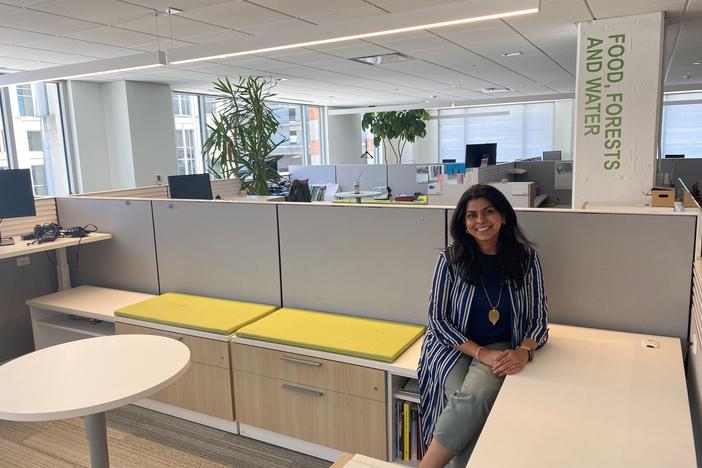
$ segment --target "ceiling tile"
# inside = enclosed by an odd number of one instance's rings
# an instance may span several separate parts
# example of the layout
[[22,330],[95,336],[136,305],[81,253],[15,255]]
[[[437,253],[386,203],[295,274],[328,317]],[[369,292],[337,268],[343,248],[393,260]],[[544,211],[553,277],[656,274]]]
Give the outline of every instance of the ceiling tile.
[[0,15],[0,26],[11,27],[30,31],[61,35],[90,30],[96,27],[95,23],[58,16],[41,12],[21,9]]
[[362,0],[345,0],[342,2],[338,1],[320,0],[311,0],[292,2],[289,0],[253,0],[252,3],[258,4],[287,14],[293,16],[305,18],[309,16],[330,14],[365,7],[373,8],[378,13],[383,12],[379,8],[371,7]]
[[102,44],[61,37],[55,37],[47,38],[45,37],[40,40],[22,44],[29,47],[59,52],[78,54],[83,54],[101,58],[107,58],[132,54],[136,51],[123,48],[114,47]]
[[34,6],[33,9],[53,14],[58,14],[67,16],[78,19],[113,25],[125,22],[134,21],[143,18],[148,14],[152,14],[153,10],[131,4],[110,0],[57,0]]
[[78,33],[68,34],[67,37],[83,40],[98,42],[118,47],[131,47],[150,42],[156,43],[158,38],[140,32],[127,30],[115,27],[108,26],[89,30]]
[[22,45],[26,43],[41,40],[50,37],[55,37],[52,35],[39,33],[37,32],[32,32],[10,28],[0,27],[0,44],[18,45]]
[[250,37],[249,35],[222,28],[213,28],[216,29],[205,34],[191,35],[185,35],[178,37],[180,39],[198,44],[202,44],[228,40],[235,40]]
[[178,16],[158,16],[158,24],[156,17],[145,18],[132,22],[119,24],[122,28],[154,35],[159,35],[163,37],[172,37],[178,39],[184,36],[190,36],[221,32],[228,32],[229,29],[224,28]]
[[288,16],[239,0],[235,0],[217,5],[185,11],[182,16],[234,29],[245,28],[250,29],[258,25],[288,20],[292,18]]

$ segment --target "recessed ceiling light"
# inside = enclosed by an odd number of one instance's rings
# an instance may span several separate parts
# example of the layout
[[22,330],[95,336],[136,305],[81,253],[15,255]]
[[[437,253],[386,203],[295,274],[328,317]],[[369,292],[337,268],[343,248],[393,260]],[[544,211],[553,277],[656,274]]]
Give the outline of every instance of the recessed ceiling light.
[[278,78],[277,81],[281,82],[290,80],[288,78],[280,77],[282,78]]
[[513,52],[508,52],[502,53],[502,56],[507,57],[522,56],[523,54],[523,52],[519,51],[515,51]]
[[169,7],[165,9],[162,12],[168,15],[178,15],[184,12],[182,11],[184,10],[177,8],[173,7]]
[[459,84],[450,84],[446,86],[449,88],[462,88],[462,84],[458,83]]
[[683,74],[682,77],[684,79],[688,79],[692,78],[692,74],[686,73],[688,74]]
[[423,101],[426,103],[430,103],[432,101],[428,100]]
[[510,92],[513,90],[512,89],[504,87],[485,87],[487,88],[482,88],[480,91],[483,93],[490,94],[499,93]]
[[392,53],[388,54],[384,54],[380,55],[350,58],[350,60],[367,64],[374,65],[379,65],[415,60],[414,58],[404,54],[400,53]]
[[430,97],[431,99],[435,99],[439,96],[435,95],[431,95]]
[[691,64],[696,65],[702,65],[702,62],[696,61],[698,62],[694,62]]

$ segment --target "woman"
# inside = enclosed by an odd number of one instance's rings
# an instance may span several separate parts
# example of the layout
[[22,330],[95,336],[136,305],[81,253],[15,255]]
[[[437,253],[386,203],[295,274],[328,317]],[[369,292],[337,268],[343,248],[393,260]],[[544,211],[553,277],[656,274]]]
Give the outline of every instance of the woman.
[[505,377],[520,372],[533,357],[533,352],[547,342],[547,303],[539,259],[518,225],[515,212],[503,194],[493,186],[477,184],[470,187],[462,196],[454,212],[450,227],[453,243],[440,254],[435,270],[429,308],[429,323],[418,367],[421,394],[420,417],[423,441],[428,447],[420,468],[442,467],[455,456],[454,464],[464,468]]

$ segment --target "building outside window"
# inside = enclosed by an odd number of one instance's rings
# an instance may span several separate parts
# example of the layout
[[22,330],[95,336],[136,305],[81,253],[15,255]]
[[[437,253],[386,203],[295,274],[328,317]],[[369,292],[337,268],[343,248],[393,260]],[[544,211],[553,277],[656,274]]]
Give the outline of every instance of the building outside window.
[[439,111],[439,159],[454,159],[461,162],[465,160],[465,145],[479,143],[497,143],[497,162],[508,162],[542,155],[543,151],[553,150],[554,134],[554,102],[446,109]]
[[284,156],[278,162],[278,170],[282,172],[288,171],[289,165],[300,165],[304,164],[304,149],[306,145],[304,132],[303,131],[302,106],[298,105],[291,105],[283,103],[271,103],[270,106],[279,122],[278,131],[272,140],[276,143],[283,141],[271,154]]
[[61,111],[59,85],[55,83],[37,83],[29,85],[10,86],[8,90],[11,118],[5,121],[6,128],[13,133],[15,145],[13,161],[9,157],[3,140],[2,145],[3,152],[0,152],[0,166],[31,170],[35,195],[69,195],[69,179]]
[[[9,160],[9,156],[7,150],[7,146],[5,140],[5,131],[4,118],[3,114],[1,110],[2,106],[0,106],[0,170],[4,169],[8,169],[10,167]],[[0,103],[3,97],[0,96]]]
[[664,100],[661,139],[661,157],[667,154],[681,154],[688,158],[702,158],[702,140],[700,136],[702,132],[702,93],[684,93],[682,94],[669,94],[664,96]]
[[176,155],[178,171],[179,175],[206,173],[206,168],[204,159],[201,155],[201,151],[203,142],[202,135],[202,124],[200,120],[200,100],[198,95],[182,93],[172,93],[172,99],[176,137]]

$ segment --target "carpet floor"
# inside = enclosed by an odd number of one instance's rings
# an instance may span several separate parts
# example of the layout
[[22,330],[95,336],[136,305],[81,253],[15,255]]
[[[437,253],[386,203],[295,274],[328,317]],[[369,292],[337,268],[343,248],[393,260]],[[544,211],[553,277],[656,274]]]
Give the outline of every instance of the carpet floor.
[[[130,405],[107,413],[108,443],[111,467],[118,468],[170,467],[207,468],[224,467],[247,468],[329,468],[330,462],[245,437],[236,435],[139,407]],[[89,466],[89,452],[82,418],[36,423],[0,421],[0,468],[72,468]]]

